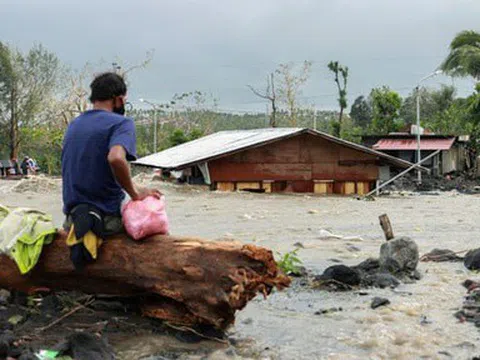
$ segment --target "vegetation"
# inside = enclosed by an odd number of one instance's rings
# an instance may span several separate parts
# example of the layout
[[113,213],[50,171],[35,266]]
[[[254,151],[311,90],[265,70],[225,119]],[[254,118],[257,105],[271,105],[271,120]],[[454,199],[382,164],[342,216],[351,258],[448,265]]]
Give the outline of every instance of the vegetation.
[[450,52],[447,57],[441,65],[442,70],[453,76],[468,77],[473,77],[476,81],[480,81],[480,33],[473,31],[463,31],[455,36],[450,45]]
[[279,254],[281,258],[277,263],[278,266],[285,274],[297,276],[301,275],[301,271],[302,261],[299,259],[297,254],[300,248],[295,249],[295,250],[285,253],[283,256]]
[[338,126],[335,126],[334,131],[334,135],[338,137],[341,135],[342,123],[343,114],[344,110],[347,106],[347,94],[346,87],[347,89],[348,71],[348,67],[340,65],[338,61],[333,62],[333,61],[328,64],[329,70],[334,73],[334,79],[338,89],[339,95],[338,101],[340,108]]
[[[338,90],[339,111],[316,111],[314,104],[304,104],[301,100],[302,90],[309,79],[313,63],[305,61],[300,64],[290,63],[281,64],[273,71],[268,74],[264,90],[249,85],[253,95],[265,100],[270,106],[269,114],[259,113],[229,113],[218,110],[218,100],[212,94],[195,90],[173,95],[171,100],[152,109],[128,109],[127,115],[135,118],[137,134],[137,151],[139,156],[151,154],[154,150],[155,118],[157,125],[157,149],[161,150],[218,131],[227,130],[293,126],[315,128],[351,141],[360,142],[362,135],[375,134],[380,135],[402,130],[416,121],[416,99],[419,94],[421,109],[421,125],[436,133],[456,135],[471,134],[471,150],[480,150],[480,84],[474,89],[469,97],[459,99],[454,87],[444,85],[437,89],[421,88],[414,90],[404,98],[386,85],[373,89],[369,93],[356,97],[348,113],[347,108],[347,92],[348,68],[334,61],[326,65],[334,75],[334,80]],[[39,44],[24,52],[0,42],[0,159],[14,158],[21,159],[24,154],[35,158],[44,171],[54,175],[59,173],[63,134],[70,121],[88,108],[88,86],[94,74],[94,68],[101,68],[87,63],[80,71],[67,70],[55,55]],[[453,76],[470,77],[480,83],[480,34],[472,31],[465,31],[458,34],[450,43],[450,52],[439,68]],[[114,68],[129,78],[149,64],[154,52],[148,52],[145,60],[136,65],[126,64],[118,60]]]

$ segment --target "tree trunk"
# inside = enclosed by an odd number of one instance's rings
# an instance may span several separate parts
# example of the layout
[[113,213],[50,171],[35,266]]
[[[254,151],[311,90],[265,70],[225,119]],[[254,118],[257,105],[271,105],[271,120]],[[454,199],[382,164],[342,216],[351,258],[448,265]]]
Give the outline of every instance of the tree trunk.
[[9,146],[10,154],[10,159],[18,159],[18,122],[15,105],[16,103],[16,93],[15,86],[12,86],[11,92],[10,107],[10,142]]
[[276,103],[275,99],[272,99],[271,104],[272,102],[272,113],[270,119],[270,127],[275,128],[277,126],[276,121],[276,111],[277,111],[276,107]]
[[161,319],[177,324],[192,326],[206,324],[224,329],[234,322],[235,312],[241,309],[259,293],[267,296],[274,287],[281,289],[289,285],[290,279],[280,272],[270,250],[252,245],[243,245],[237,242],[212,242],[191,238],[184,238],[169,236],[155,236],[140,242],[135,242],[122,235],[109,239],[102,245],[98,259],[93,263],[87,266],[83,272],[75,272],[69,257],[69,250],[65,243],[65,234],[61,234],[52,244],[44,247],[40,260],[32,272],[27,276],[21,276],[15,263],[5,255],[0,255],[0,287],[27,291],[33,287],[45,286],[55,290],[78,290],[93,294],[138,295],[144,315]]
[[341,132],[343,116],[344,108],[342,107],[340,107],[339,119],[339,123],[337,131],[339,133],[334,135],[338,137],[342,136],[341,135]]

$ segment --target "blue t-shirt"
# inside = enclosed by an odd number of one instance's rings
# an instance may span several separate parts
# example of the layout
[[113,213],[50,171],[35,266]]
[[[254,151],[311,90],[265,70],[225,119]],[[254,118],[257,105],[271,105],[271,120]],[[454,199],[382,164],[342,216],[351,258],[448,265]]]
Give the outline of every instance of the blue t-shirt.
[[62,156],[63,197],[64,213],[68,214],[76,205],[83,204],[94,205],[107,215],[119,215],[121,203],[125,196],[123,190],[114,177],[107,158],[110,149],[116,145],[122,145],[127,154],[127,161],[135,160],[136,154],[136,145],[135,128],[133,120],[118,114],[102,110],[90,110],[82,114],[72,121],[67,130],[64,138]]

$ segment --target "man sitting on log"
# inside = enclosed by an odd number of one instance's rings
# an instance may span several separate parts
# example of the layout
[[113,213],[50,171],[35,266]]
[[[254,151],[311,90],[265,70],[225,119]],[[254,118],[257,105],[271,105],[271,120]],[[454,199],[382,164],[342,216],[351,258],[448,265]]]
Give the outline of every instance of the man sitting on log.
[[64,227],[71,230],[67,242],[71,249],[71,258],[77,269],[82,268],[84,264],[96,258],[96,253],[103,237],[123,232],[123,226],[121,216],[121,205],[127,195],[133,200],[140,200],[151,195],[157,196],[161,194],[156,190],[135,186],[132,180],[128,161],[136,160],[136,147],[135,126],[132,119],[124,116],[127,93],[125,80],[118,73],[103,73],[95,78],[90,86],[91,92],[90,100],[94,108],[83,113],[71,122],[64,137],[62,158],[63,194],[63,210],[66,216]]

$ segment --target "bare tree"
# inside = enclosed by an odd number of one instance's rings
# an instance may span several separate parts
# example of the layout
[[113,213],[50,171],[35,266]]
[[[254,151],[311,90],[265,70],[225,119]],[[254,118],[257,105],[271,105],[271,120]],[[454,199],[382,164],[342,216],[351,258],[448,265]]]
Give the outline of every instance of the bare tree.
[[301,68],[298,73],[295,73],[294,63],[280,64],[278,69],[275,72],[280,75],[280,87],[278,91],[281,99],[286,103],[289,112],[290,122],[290,126],[297,126],[297,115],[298,107],[297,98],[300,92],[300,88],[305,84],[309,77],[312,63],[309,61],[304,61]]
[[252,92],[257,96],[266,100],[270,101],[271,105],[272,111],[270,115],[270,119],[269,126],[272,127],[277,127],[276,119],[276,115],[277,109],[276,105],[277,97],[275,91],[275,86],[274,73],[271,73],[270,76],[267,76],[267,84],[265,92],[263,94],[250,85],[247,85]]

